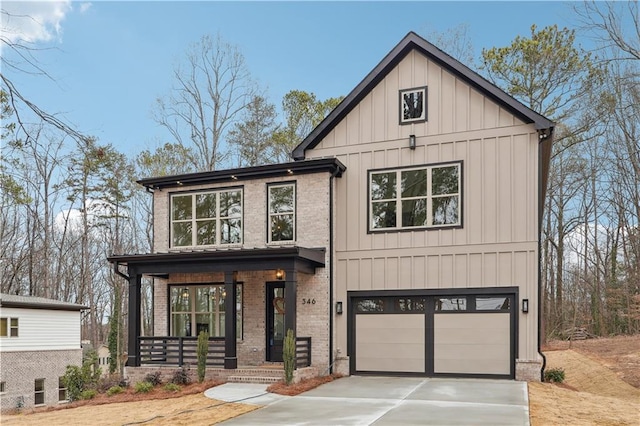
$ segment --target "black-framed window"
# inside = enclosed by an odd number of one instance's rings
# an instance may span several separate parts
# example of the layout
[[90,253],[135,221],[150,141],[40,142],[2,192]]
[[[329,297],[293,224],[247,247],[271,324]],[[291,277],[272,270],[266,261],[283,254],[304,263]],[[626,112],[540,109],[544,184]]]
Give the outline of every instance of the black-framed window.
[[[170,335],[182,337],[197,337],[200,331],[206,331],[210,337],[225,337],[225,323],[226,319],[225,306],[226,293],[224,284],[208,284],[206,285],[170,285]],[[236,313],[238,336],[242,337],[242,284],[237,284]]]
[[193,193],[175,194],[171,195],[171,247],[203,246],[237,244],[242,243],[242,236],[243,192],[241,188]]
[[369,171],[369,227],[370,231],[386,230],[441,227],[446,226],[457,226],[461,224],[461,162],[445,164],[388,170]]
[[4,381],[0,381],[0,394],[5,393],[6,391],[6,382]]
[[467,297],[435,297],[435,311],[466,311],[468,306],[467,303]]
[[475,301],[476,303],[476,311],[509,311],[510,309],[511,298],[506,296],[477,296]]
[[43,405],[45,402],[45,379],[41,378],[39,379],[35,379],[34,384],[34,404],[37,405]]
[[407,124],[417,122],[422,122],[427,121],[427,87],[420,87],[408,89],[400,90],[399,94],[400,104],[400,124]]
[[19,322],[18,318],[12,317],[2,317],[0,320],[0,337],[19,337]]
[[268,185],[268,210],[269,214],[268,221],[268,238],[269,242],[291,242],[295,240],[296,236],[296,187],[295,183],[285,183],[283,184],[272,184]]

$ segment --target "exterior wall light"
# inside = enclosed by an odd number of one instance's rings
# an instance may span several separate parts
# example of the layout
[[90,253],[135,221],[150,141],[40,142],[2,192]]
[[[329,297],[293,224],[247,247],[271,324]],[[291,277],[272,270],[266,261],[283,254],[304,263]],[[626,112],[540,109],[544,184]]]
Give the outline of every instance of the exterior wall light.
[[409,138],[409,145],[410,149],[415,150],[416,146],[416,136],[414,135],[410,135]]
[[528,313],[529,309],[529,300],[527,299],[523,299],[522,302],[522,312],[524,313]]
[[343,312],[343,305],[342,301],[338,301],[337,303],[336,301],[336,314],[342,314]]
[[283,279],[284,275],[284,271],[281,269],[277,269],[275,273],[276,279],[281,280]]

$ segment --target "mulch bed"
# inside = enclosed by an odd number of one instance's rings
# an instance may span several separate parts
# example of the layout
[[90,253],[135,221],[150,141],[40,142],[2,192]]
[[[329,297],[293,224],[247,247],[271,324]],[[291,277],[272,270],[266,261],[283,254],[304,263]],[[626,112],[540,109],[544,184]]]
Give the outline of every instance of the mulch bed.
[[342,377],[341,375],[328,375],[304,380],[287,386],[283,381],[272,384],[267,389],[268,392],[289,396],[294,396],[315,388],[321,385]]

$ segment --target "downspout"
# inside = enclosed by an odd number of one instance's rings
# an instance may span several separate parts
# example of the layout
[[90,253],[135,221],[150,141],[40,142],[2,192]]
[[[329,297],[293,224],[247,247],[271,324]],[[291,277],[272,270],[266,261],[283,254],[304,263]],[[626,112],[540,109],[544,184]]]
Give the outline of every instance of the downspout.
[[334,293],[333,289],[334,283],[334,278],[333,274],[334,268],[333,261],[334,263],[333,241],[334,233],[333,215],[334,211],[333,205],[334,199],[334,192],[333,187],[334,183],[334,179],[338,172],[335,171],[330,175],[329,186],[329,259],[330,264],[329,266],[329,321],[329,374],[333,374],[333,368],[334,360],[333,349],[334,345],[333,341],[334,337],[334,317],[333,319],[334,311]]
[[537,282],[538,286],[538,313],[537,324],[538,322],[537,351],[542,359],[542,367],[540,373],[540,381],[544,383],[544,376],[547,360],[541,349],[542,333],[542,320],[543,312],[542,307],[543,303],[542,286],[542,226],[543,214],[541,214],[544,208],[544,200],[546,196],[546,186],[549,180],[543,179],[542,172],[543,148],[546,141],[551,139],[553,131],[553,127],[546,129],[542,129],[538,131],[539,140],[538,151],[538,202],[542,204],[538,207],[539,211],[538,226],[538,278]]
[[123,273],[119,270],[119,262],[115,261],[117,262],[114,262],[114,272],[118,275],[124,278],[128,282],[130,278],[129,276]]

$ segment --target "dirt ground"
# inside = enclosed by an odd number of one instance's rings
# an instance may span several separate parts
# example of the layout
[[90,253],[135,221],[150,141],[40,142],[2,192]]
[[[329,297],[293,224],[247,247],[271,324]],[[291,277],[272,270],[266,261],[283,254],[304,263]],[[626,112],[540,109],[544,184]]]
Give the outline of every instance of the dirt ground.
[[640,335],[572,342],[552,342],[543,349],[547,359],[547,368],[562,368],[565,372],[565,381],[563,385],[557,385],[545,383],[529,383],[530,415],[532,425],[555,425],[560,424],[583,425],[640,425]]
[[[573,342],[552,342],[543,349],[547,358],[548,368],[563,368],[565,372],[565,383],[561,385],[545,383],[529,383],[530,417],[532,426],[552,425],[640,425],[640,335]],[[3,415],[0,419],[1,426],[26,425],[58,425],[62,426],[85,425],[212,425],[260,407],[254,405],[226,403],[206,398],[203,394],[203,390],[216,384],[209,383],[200,388],[193,386],[179,394],[171,394],[159,390],[150,395],[119,395],[109,400],[106,396],[82,406],[51,411],[34,410],[15,415]],[[169,398],[165,399],[137,400],[141,398]],[[304,391],[306,386],[298,386],[297,391]],[[279,393],[287,391],[273,389]],[[320,382],[307,385],[316,386]]]

